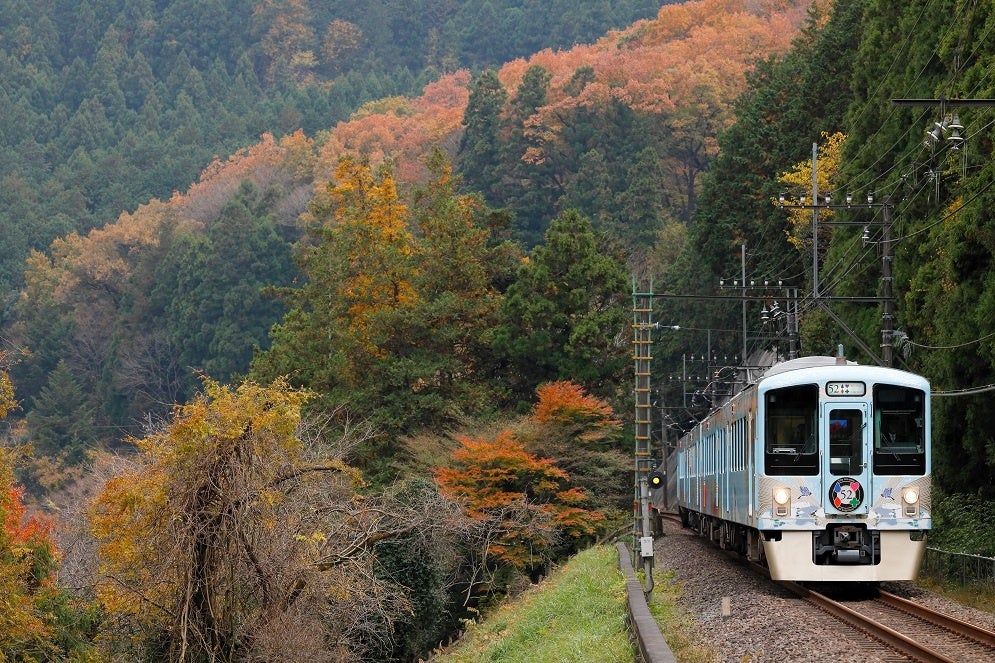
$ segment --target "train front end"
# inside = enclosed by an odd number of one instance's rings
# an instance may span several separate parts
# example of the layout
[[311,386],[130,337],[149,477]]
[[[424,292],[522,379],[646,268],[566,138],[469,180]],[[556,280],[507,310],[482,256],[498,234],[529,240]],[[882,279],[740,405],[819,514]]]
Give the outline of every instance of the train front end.
[[930,484],[930,395],[928,382],[920,376],[894,369],[842,363],[834,365],[791,367],[769,374],[758,384],[755,459],[757,469],[753,497],[753,520],[763,542],[764,554],[773,578],[782,580],[868,582],[911,579],[917,577],[931,523]]

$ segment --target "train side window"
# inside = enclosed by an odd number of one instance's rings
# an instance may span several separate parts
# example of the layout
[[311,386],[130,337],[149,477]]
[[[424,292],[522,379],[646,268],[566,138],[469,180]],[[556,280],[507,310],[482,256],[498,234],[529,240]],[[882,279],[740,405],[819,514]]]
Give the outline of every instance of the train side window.
[[817,419],[819,391],[815,384],[789,387],[767,391],[764,401],[764,426],[765,473],[772,475],[816,475],[818,470]]

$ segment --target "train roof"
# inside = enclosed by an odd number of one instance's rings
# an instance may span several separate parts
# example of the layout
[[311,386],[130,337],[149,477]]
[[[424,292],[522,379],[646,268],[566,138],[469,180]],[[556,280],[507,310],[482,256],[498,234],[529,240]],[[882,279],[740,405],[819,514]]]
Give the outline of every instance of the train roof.
[[813,379],[809,377],[794,377],[792,372],[806,370],[810,373],[818,373],[822,379],[837,380],[866,380],[891,382],[928,390],[928,380],[922,376],[900,369],[869,365],[865,365],[831,356],[810,356],[779,363],[767,370],[758,382],[770,386],[783,386],[799,379]]
[[830,356],[808,356],[782,362],[771,366],[764,374],[764,378],[788,371],[809,368],[843,365],[852,366],[859,365],[855,362]]

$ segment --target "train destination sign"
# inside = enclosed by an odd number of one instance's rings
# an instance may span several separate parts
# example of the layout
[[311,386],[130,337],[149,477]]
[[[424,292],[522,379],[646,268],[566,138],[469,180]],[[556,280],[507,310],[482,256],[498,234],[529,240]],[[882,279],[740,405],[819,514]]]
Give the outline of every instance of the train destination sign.
[[864,396],[866,393],[866,386],[864,382],[828,382],[826,385],[826,392],[827,396]]

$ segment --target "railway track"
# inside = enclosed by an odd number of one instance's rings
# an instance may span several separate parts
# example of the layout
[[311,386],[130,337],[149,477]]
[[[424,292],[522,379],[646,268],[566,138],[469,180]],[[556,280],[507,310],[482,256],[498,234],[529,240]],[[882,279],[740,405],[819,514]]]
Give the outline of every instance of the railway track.
[[[995,633],[885,591],[875,590],[856,594],[851,586],[824,585],[829,588],[819,592],[813,587],[782,581],[779,585],[822,612],[831,615],[841,623],[841,637],[853,637],[859,633],[866,638],[863,651],[880,660],[958,663],[995,662]],[[766,568],[755,564],[745,564],[764,577],[769,578]],[[671,514],[660,514],[665,521],[679,525],[679,517]],[[742,558],[727,551],[727,555],[742,562]]]
[[930,663],[956,663],[995,662],[995,633],[932,610],[884,591],[880,591],[874,596],[862,599],[836,599],[794,583],[780,583],[804,600],[887,646],[908,659]]

